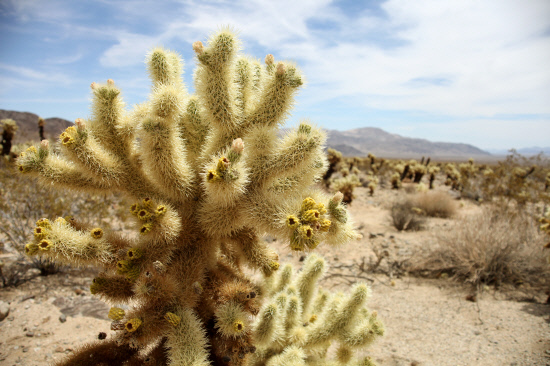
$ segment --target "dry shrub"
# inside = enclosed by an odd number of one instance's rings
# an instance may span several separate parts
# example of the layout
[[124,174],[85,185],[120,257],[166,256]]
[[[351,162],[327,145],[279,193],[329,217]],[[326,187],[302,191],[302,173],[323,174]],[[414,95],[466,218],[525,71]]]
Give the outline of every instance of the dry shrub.
[[422,229],[426,220],[415,211],[415,207],[413,203],[410,199],[406,199],[401,201],[394,203],[390,211],[392,222],[395,228],[400,231],[417,231]]
[[442,191],[428,191],[430,192],[416,194],[412,199],[414,206],[422,210],[424,214],[431,217],[448,218],[454,216],[457,210],[457,203],[450,195]]
[[534,285],[541,283],[550,275],[550,270],[543,252],[544,236],[538,231],[537,224],[533,218],[525,212],[485,207],[481,213],[473,216],[461,218],[456,225],[454,230],[440,234],[438,238],[439,248],[429,254],[427,260],[416,270],[421,272],[426,270],[434,274],[447,273],[462,281],[478,286],[482,284],[491,284],[498,286],[505,283],[512,284],[530,283]]

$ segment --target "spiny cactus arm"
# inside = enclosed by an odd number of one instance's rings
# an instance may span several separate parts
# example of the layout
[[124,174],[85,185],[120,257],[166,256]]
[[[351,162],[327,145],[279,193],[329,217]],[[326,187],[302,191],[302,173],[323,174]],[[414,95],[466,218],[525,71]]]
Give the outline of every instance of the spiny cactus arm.
[[339,308],[342,304],[344,300],[343,294],[339,293],[333,295],[326,307],[326,309],[321,318],[316,321],[311,327],[308,327],[306,337],[303,343],[304,347],[317,347],[325,345],[334,335],[332,325],[336,316],[338,316]]
[[303,349],[297,346],[288,346],[281,354],[271,358],[268,361],[265,365],[268,366],[306,366],[306,355]]
[[236,74],[235,80],[236,86],[236,104],[239,109],[244,115],[248,115],[254,108],[257,102],[257,98],[262,78],[262,68],[260,63],[256,60],[245,57],[240,57],[236,62],[235,68]]
[[229,239],[235,249],[246,262],[250,268],[259,269],[263,272],[264,276],[271,276],[271,274],[279,269],[278,255],[257,235],[255,231],[249,228],[244,228],[233,235]]
[[196,96],[191,96],[188,101],[185,110],[179,122],[180,126],[181,137],[186,143],[189,161],[192,167],[196,171],[200,171],[201,163],[200,157],[210,130],[210,126],[201,116],[199,100]]
[[181,130],[180,122],[185,106],[186,92],[181,79],[181,59],[176,53],[158,48],[150,53],[147,60],[148,69],[152,79],[154,87],[150,97],[149,108],[149,113],[142,122],[139,130],[142,141],[141,151],[147,175],[164,194],[174,200],[179,201],[190,193],[191,186],[194,175],[187,158],[187,150],[185,144],[185,140],[181,138],[183,134]]
[[121,134],[121,130],[123,130],[126,125],[131,124],[124,110],[124,103],[121,96],[121,92],[115,85],[114,81],[109,79],[106,84],[99,84],[95,82],[91,84],[92,92],[92,117],[86,126],[89,131],[102,146],[105,150],[110,152],[122,161],[126,161],[132,142],[131,136],[127,134]]
[[210,37],[206,47],[199,41],[192,44],[199,62],[195,75],[195,83],[196,93],[204,108],[203,117],[207,124],[211,126],[213,134],[209,140],[205,156],[211,156],[227,146],[235,136],[236,130],[242,117],[239,112],[236,95],[236,85],[234,81],[234,60],[239,47],[237,39],[228,29]]
[[182,230],[182,219],[173,206],[167,203],[149,198],[144,199],[131,205],[130,210],[134,217],[136,224],[136,228],[139,234],[139,240],[135,248],[142,251],[146,261],[151,263],[155,261],[166,262],[172,252],[176,246],[176,241]]
[[362,318],[355,326],[353,330],[349,332],[341,334],[339,338],[343,344],[354,348],[369,346],[375,339],[384,334],[384,328],[382,323],[377,318],[377,313],[373,311],[373,313]]
[[340,336],[345,336],[345,332],[349,332],[349,326],[356,320],[361,308],[364,304],[368,295],[369,291],[368,287],[364,284],[355,285],[350,296],[340,305],[340,301],[337,297],[329,307],[321,320],[310,330],[305,346],[310,347],[317,345]]
[[329,201],[327,207],[331,224],[324,241],[330,245],[337,246],[342,245],[350,241],[359,239],[360,235],[354,230],[354,222],[348,214],[347,208],[345,206],[342,201],[343,197],[343,193],[337,192]]
[[306,321],[310,313],[310,305],[316,290],[318,280],[323,276],[326,270],[326,264],[323,258],[315,254],[310,254],[306,260],[303,268],[298,274],[294,282],[294,286],[297,288],[301,302],[302,308],[303,320]]
[[[292,279],[294,276],[294,272],[293,268],[291,264],[285,264],[279,272],[278,276],[276,276],[276,281],[273,285],[272,289],[269,294],[274,294],[284,290],[290,284]],[[266,280],[270,277],[265,277]]]
[[272,343],[272,340],[279,337],[281,332],[281,328],[280,319],[277,319],[279,314],[277,302],[273,301],[264,305],[260,311],[257,320],[257,322],[254,327],[254,337],[256,346],[267,347]]
[[153,88],[156,88],[162,85],[173,85],[183,90],[184,90],[184,87],[182,79],[183,61],[180,55],[176,52],[157,47],[156,47],[147,54],[146,60],[147,68],[150,77],[153,82]]
[[108,267],[114,266],[115,257],[114,248],[107,240],[101,228],[95,228],[86,232],[75,230],[64,218],[59,218],[52,223],[46,219],[42,219],[37,222],[37,226],[34,230],[34,237],[32,241],[26,245],[25,250],[27,255],[37,255],[49,258],[63,264],[70,264],[78,266],[89,265],[102,265]]
[[215,312],[215,326],[220,335],[226,338],[237,339],[247,336],[251,330],[251,325],[249,319],[250,317],[241,304],[234,300],[225,303],[218,307]]
[[206,337],[201,323],[192,309],[184,308],[175,310],[175,314],[181,319],[179,323],[176,327],[172,327],[166,332],[167,340],[166,344],[169,362],[170,366],[205,366],[209,365],[207,348],[208,346]]
[[118,275],[103,273],[94,278],[90,287],[90,291],[92,295],[97,295],[104,301],[115,304],[119,304],[128,303],[134,296],[133,282],[128,281],[125,277]]
[[231,147],[219,155],[212,157],[204,170],[202,183],[206,197],[204,205],[208,210],[212,210],[218,212],[223,211],[224,207],[230,206],[243,197],[246,192],[246,186],[249,181],[249,174],[242,157],[244,148],[244,144],[240,138],[233,140]]
[[293,295],[289,297],[288,302],[286,308],[286,313],[284,321],[284,329],[286,337],[288,338],[290,330],[302,324],[302,313],[303,315],[302,306],[302,302],[298,296]]
[[38,176],[39,180],[45,185],[54,184],[60,188],[66,188],[81,191],[89,191],[95,193],[104,191],[108,189],[108,185],[103,182],[92,180],[87,176],[83,172],[79,167],[56,154],[50,152],[49,147],[47,142],[43,142],[38,150],[33,146],[27,149],[17,160],[18,169],[22,173],[27,173]]
[[106,340],[83,345],[68,357],[55,362],[54,366],[69,366],[76,365],[83,366],[112,365],[120,365],[134,356],[138,353],[139,349],[132,348],[128,345],[118,345],[115,340],[106,341]]
[[252,180],[252,184],[257,184],[267,179],[271,180],[296,175],[307,175],[310,169],[316,166],[315,161],[324,154],[322,150],[326,139],[326,134],[320,129],[314,127],[308,123],[302,122],[298,127],[290,132],[279,144],[271,156],[264,162],[264,166],[258,171],[253,172],[252,175],[255,179]]
[[81,170],[86,177],[91,180],[98,180],[108,187],[117,187],[120,183],[120,179],[124,174],[120,160],[111,153],[103,149],[90,130],[86,128],[85,122],[78,118],[75,126],[68,127],[59,137],[63,155],[80,167]]
[[266,77],[261,91],[259,95],[259,101],[256,107],[246,118],[243,124],[243,128],[247,129],[255,125],[259,125],[274,128],[282,124],[287,117],[293,105],[295,94],[304,81],[296,66],[290,63],[281,62],[275,63],[272,55],[268,55],[265,60],[267,67]]

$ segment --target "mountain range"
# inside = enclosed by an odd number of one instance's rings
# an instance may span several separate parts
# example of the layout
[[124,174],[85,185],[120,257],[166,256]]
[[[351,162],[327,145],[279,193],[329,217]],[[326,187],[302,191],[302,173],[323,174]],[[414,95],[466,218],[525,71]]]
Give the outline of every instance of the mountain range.
[[[380,157],[393,158],[418,158],[422,156],[430,156],[434,158],[450,159],[455,158],[462,159],[471,157],[476,158],[489,158],[494,155],[507,155],[507,150],[493,150],[489,152],[468,144],[460,143],[434,142],[424,139],[404,137],[397,134],[389,133],[379,128],[368,127],[344,131],[328,130],[328,147],[333,148],[341,152],[346,156],[365,156],[370,152]],[[0,109],[0,119],[10,118],[15,120],[19,127],[15,137],[15,143],[20,143],[28,141],[39,141],[39,136],[37,123],[38,115],[32,113],[4,110]],[[46,138],[55,139],[68,127],[74,124],[70,121],[60,118],[46,118],[45,123],[45,132]],[[544,148],[536,148],[521,149],[517,151],[523,155],[533,155],[543,151],[546,155],[550,155],[550,147]]]

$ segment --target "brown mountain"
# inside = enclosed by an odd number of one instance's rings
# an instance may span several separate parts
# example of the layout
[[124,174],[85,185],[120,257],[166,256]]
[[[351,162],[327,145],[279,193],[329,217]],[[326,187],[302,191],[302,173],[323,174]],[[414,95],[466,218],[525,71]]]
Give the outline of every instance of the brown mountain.
[[419,156],[428,156],[442,158],[486,157],[491,156],[491,154],[476,147],[468,144],[459,143],[433,142],[423,139],[405,137],[395,134],[389,133],[379,128],[366,127],[345,131],[328,130],[328,138],[327,145],[330,147],[340,151],[347,156],[359,156],[371,153],[381,157],[394,158],[416,158]]
[[[379,128],[367,127],[345,131],[328,130],[328,146],[341,152],[346,156],[366,156],[369,152],[381,157],[394,158],[416,158],[420,156],[427,156],[445,158],[489,157],[491,154],[472,145],[459,143],[433,142],[423,139],[405,137],[387,132]],[[15,139],[15,143],[20,143],[28,141],[39,141],[39,136],[37,123],[38,115],[32,113],[3,110],[0,109],[0,119],[10,118],[15,120],[19,127]],[[46,118],[45,131],[46,138],[55,139],[68,127],[74,124],[70,121],[59,118]]]
[[[15,136],[14,143],[23,143],[29,141],[39,141],[38,120],[39,115],[27,112],[21,112],[4,110],[0,109],[0,119],[5,119],[9,118],[15,120],[19,128]],[[54,140],[68,127],[73,125],[73,123],[67,120],[59,118],[45,118],[45,136],[47,139]]]

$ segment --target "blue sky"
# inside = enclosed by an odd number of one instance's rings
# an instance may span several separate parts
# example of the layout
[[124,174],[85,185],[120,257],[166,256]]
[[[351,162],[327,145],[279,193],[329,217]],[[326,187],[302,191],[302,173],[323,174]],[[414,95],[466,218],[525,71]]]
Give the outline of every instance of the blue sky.
[[60,117],[72,120],[89,115],[90,84],[112,78],[122,90],[128,108],[147,99],[150,87],[144,63],[146,51],[159,45],[179,52],[185,60],[185,82],[192,91],[194,62],[191,43],[198,40],[206,41],[209,35],[222,26],[230,26],[239,34],[245,53],[262,60],[270,52],[278,59],[295,61],[306,76],[307,83],[300,93],[289,125],[307,117],[325,128],[342,130],[372,126],[405,136],[426,138],[433,141],[465,142],[487,149],[503,149],[550,145],[550,0],[406,0],[368,1],[348,0],[209,1],[51,0],[0,0],[0,109],[34,112],[46,118]]

